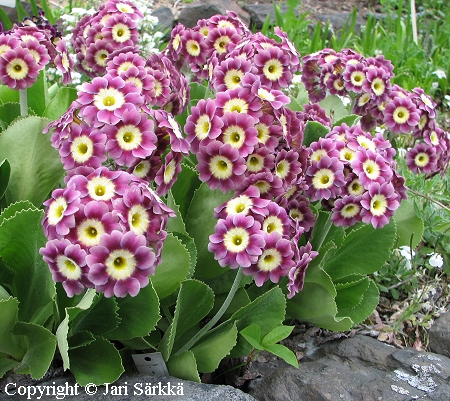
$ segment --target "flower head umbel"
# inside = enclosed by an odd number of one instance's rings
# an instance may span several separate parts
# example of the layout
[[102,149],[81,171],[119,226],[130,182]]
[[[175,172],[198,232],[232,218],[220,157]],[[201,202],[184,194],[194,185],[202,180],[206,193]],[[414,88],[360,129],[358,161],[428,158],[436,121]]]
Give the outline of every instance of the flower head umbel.
[[61,282],[66,292],[69,297],[79,294],[87,287],[93,286],[87,278],[88,268],[86,264],[86,252],[77,244],[72,244],[68,239],[55,239],[47,242],[45,247],[39,249],[39,253],[43,256],[43,260],[47,263],[51,271],[52,277],[55,282]]
[[151,249],[146,246],[146,241],[144,235],[137,235],[131,231],[124,233],[116,230],[109,234],[104,234],[100,240],[99,245],[92,247],[86,261],[89,268],[88,278],[94,284],[97,291],[104,293],[105,297],[125,297],[128,293],[132,296],[136,296],[141,288],[148,284],[150,275],[154,274],[155,268],[155,256]]
[[262,249],[266,243],[260,229],[261,225],[251,216],[246,216],[241,214],[237,214],[218,221],[215,227],[215,233],[209,237],[210,241],[208,248],[209,252],[214,252],[214,257],[222,267],[228,266],[233,269],[240,267],[247,267],[256,262],[258,258],[262,253]]

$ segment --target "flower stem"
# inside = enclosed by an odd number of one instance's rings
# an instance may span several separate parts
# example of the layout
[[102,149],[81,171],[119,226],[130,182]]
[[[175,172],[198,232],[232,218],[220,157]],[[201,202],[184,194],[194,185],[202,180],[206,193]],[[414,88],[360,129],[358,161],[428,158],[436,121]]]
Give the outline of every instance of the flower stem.
[[228,293],[227,297],[222,305],[213,318],[195,335],[182,347],[174,355],[178,355],[185,351],[189,350],[191,348],[217,323],[226,311],[234,297],[235,294],[239,287],[243,273],[242,272],[242,267],[239,267],[235,278],[229,293]]
[[23,118],[24,117],[28,115],[28,109],[27,94],[27,90],[26,88],[24,89],[19,89],[20,109],[20,114]]
[[332,225],[331,216],[329,216],[324,226],[320,232],[320,235],[319,235],[316,243],[314,244],[315,250],[319,251],[322,246],[324,241],[327,236]]
[[417,196],[422,197],[428,200],[442,208],[450,212],[450,208],[437,200],[434,199],[427,195],[416,191],[409,188],[407,188],[408,191]]

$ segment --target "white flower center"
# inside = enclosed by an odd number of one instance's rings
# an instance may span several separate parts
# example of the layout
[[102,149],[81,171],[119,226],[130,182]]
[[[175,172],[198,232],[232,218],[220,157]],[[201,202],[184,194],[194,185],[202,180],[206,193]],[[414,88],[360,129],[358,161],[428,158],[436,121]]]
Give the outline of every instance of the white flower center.
[[240,86],[241,81],[244,76],[244,72],[234,69],[227,71],[224,78],[224,82],[227,88],[230,89],[234,89]]
[[19,80],[23,79],[28,75],[29,69],[29,68],[27,64],[23,59],[19,58],[15,58],[8,63],[6,67],[6,71],[9,76],[13,79],[15,80]]
[[262,229],[266,232],[270,234],[272,232],[277,232],[281,234],[283,234],[283,223],[279,217],[275,216],[271,215],[273,216],[268,216],[264,221],[262,227]]
[[253,202],[251,198],[245,195],[241,195],[241,196],[232,199],[227,203],[226,210],[227,215],[233,215],[240,214],[247,215],[249,211],[253,205]]
[[138,127],[131,125],[126,125],[119,128],[116,134],[116,138],[118,143],[120,147],[126,151],[130,151],[134,149],[138,148],[142,141],[142,134]]
[[131,231],[138,235],[144,234],[150,225],[150,221],[148,217],[148,214],[145,208],[141,205],[133,205],[130,209],[128,213],[128,221]]
[[333,185],[334,181],[334,174],[331,170],[327,169],[322,169],[318,171],[317,171],[313,178],[313,184],[315,188],[320,189],[325,189],[329,188]]
[[97,109],[102,110],[106,109],[111,111],[120,108],[125,103],[125,99],[123,94],[118,90],[114,88],[107,88],[109,89],[101,88],[98,94],[94,95],[94,104]]
[[57,197],[50,205],[48,211],[48,223],[53,226],[54,226],[63,219],[65,210],[67,209],[68,205],[66,199],[63,197]]
[[79,266],[71,259],[64,255],[58,255],[56,262],[58,268],[61,274],[63,274],[67,279],[72,280],[77,280],[81,277],[82,273],[80,266]]
[[122,249],[111,252],[105,263],[107,272],[109,276],[116,280],[123,280],[128,278],[132,275],[135,270],[136,266],[136,262],[132,253],[127,250]]
[[209,165],[211,173],[218,179],[225,179],[229,178],[232,174],[233,168],[232,162],[228,159],[222,156],[217,155],[212,158]]
[[375,216],[380,216],[384,214],[387,208],[387,200],[385,196],[381,194],[377,194],[371,199],[370,206],[370,212]]
[[115,194],[115,185],[113,181],[106,177],[94,177],[88,182],[87,187],[89,195],[92,199],[106,201],[111,199]]
[[241,252],[245,250],[249,243],[250,237],[248,233],[245,229],[238,227],[230,229],[225,235],[224,238],[224,244],[227,250],[231,252],[236,253]]
[[87,136],[81,136],[75,138],[71,145],[70,150],[73,160],[78,163],[81,164],[87,161],[92,157],[94,150],[93,141]]
[[263,68],[263,72],[266,78],[267,78],[271,81],[273,81],[277,80],[282,77],[283,73],[283,67],[281,63],[278,59],[270,59],[270,60],[266,62]]
[[262,271],[272,271],[276,269],[280,264],[282,260],[281,254],[274,248],[270,248],[272,249],[266,249],[263,253],[259,259],[257,263],[258,264],[258,268]]
[[84,245],[88,247],[91,247],[99,244],[101,235],[105,234],[105,230],[102,222],[96,219],[87,219],[81,223],[77,228],[77,236],[79,241]]

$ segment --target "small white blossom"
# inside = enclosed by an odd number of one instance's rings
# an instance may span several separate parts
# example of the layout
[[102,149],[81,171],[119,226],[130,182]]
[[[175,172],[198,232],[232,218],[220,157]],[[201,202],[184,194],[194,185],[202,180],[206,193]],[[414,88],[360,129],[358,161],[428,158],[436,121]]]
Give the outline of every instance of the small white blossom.
[[436,75],[439,79],[444,79],[446,78],[446,74],[445,71],[441,70],[438,69],[438,70],[432,72],[432,74]]
[[441,268],[443,265],[443,259],[441,255],[437,253],[431,253],[427,255],[430,256],[429,263],[432,267],[436,267]]

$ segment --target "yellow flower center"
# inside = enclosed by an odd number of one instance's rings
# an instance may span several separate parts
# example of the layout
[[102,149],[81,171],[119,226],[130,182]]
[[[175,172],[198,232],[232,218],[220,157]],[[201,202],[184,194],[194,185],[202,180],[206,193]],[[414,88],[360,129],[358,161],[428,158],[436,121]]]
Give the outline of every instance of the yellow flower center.
[[238,227],[230,229],[225,235],[224,238],[224,244],[227,250],[231,252],[236,253],[244,251],[247,247],[249,243],[250,237],[248,233],[245,229]]
[[120,250],[116,250],[110,253],[105,263],[107,272],[109,276],[116,280],[123,280],[128,278],[132,275],[135,270],[136,266],[136,262],[132,253],[127,250],[121,249]]
[[101,235],[105,234],[105,230],[102,222],[97,219],[87,219],[81,223],[77,228],[77,236],[79,241],[84,245],[88,247],[91,247],[99,244]]

